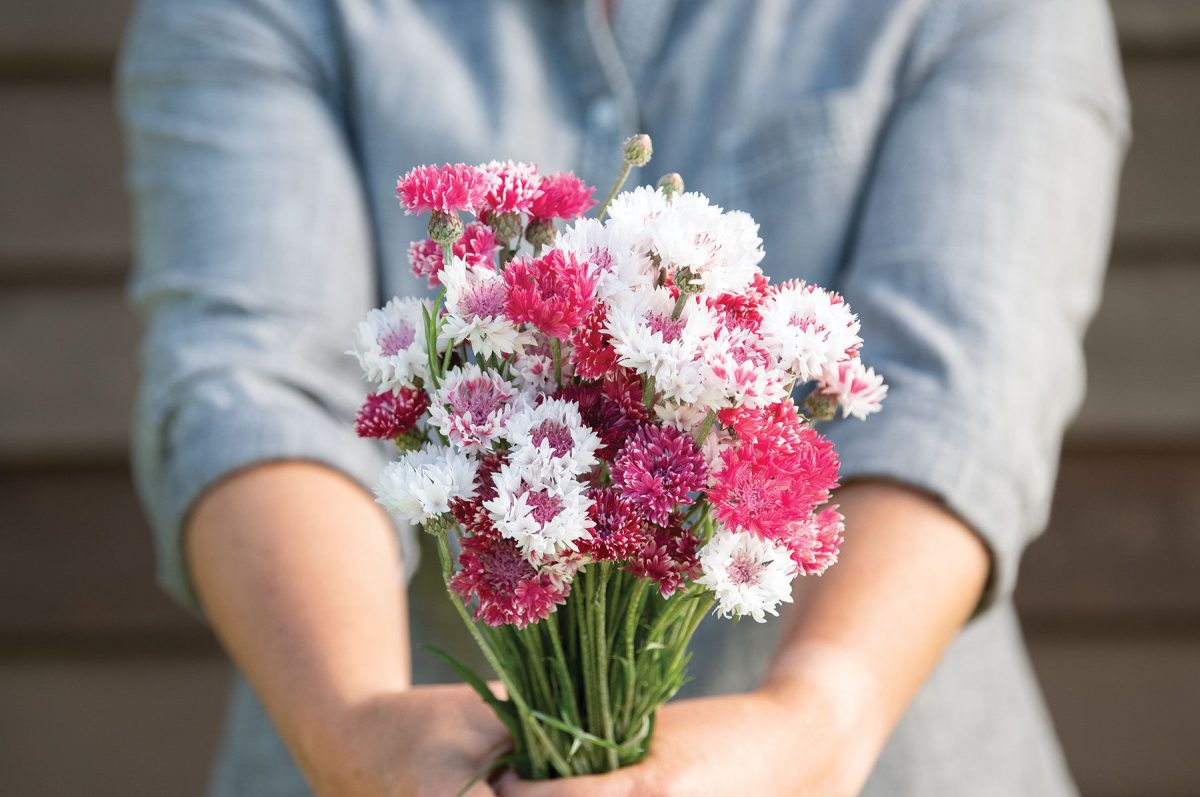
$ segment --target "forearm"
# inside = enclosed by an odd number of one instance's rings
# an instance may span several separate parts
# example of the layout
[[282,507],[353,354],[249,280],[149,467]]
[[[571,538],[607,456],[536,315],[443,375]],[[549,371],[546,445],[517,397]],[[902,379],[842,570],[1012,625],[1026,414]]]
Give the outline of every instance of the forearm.
[[401,562],[395,536],[387,518],[362,489],[338,473],[317,465],[297,462],[262,465],[238,474],[208,491],[195,508],[186,531],[187,554],[194,583],[216,633],[257,692],[295,756],[302,758],[313,748],[326,744],[338,718],[382,692],[405,690],[410,682],[409,649]]
[[961,521],[931,498],[899,485],[879,481],[866,481],[847,486],[838,494],[848,529],[840,560],[823,577],[799,581],[796,612],[789,623],[764,685],[791,701],[825,700],[834,714],[850,724],[861,743],[858,754],[873,761],[906,708],[977,604],[988,574],[989,560],[985,546]]

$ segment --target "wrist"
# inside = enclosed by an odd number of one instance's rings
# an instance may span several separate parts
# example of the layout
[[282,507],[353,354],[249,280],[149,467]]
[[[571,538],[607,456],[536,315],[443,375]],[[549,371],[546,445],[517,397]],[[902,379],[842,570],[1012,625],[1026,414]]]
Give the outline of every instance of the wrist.
[[833,643],[812,640],[802,642],[777,655],[758,690],[767,699],[779,707],[801,738],[820,739],[828,746],[828,754],[849,781],[865,780],[891,732],[890,713],[879,673],[856,652]]

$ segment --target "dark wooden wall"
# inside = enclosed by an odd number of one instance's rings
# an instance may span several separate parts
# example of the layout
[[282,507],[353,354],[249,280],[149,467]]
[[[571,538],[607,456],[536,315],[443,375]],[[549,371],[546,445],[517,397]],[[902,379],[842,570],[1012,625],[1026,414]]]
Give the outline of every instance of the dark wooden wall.
[[[128,6],[127,0],[5,0],[0,10],[0,648],[0,793],[15,795],[198,795],[213,745],[228,670],[211,638],[160,595],[152,584],[148,535],[130,488],[126,464],[126,426],[134,380],[135,324],[123,304],[122,287],[129,257],[128,214],[120,182],[120,149],[109,84],[114,49]],[[1088,795],[1158,797],[1200,795],[1200,398],[1200,3],[1192,0],[1116,0],[1117,13],[1134,107],[1136,136],[1124,181],[1118,235],[1105,303],[1088,341],[1092,384],[1085,410],[1070,434],[1050,532],[1028,552],[1018,593],[1027,635],[1077,778]]]

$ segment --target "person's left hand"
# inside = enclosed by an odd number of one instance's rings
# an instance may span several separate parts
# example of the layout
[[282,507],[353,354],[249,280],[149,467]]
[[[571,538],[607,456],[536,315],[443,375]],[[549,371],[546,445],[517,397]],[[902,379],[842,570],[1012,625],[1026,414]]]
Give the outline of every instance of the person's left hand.
[[501,797],[682,797],[756,794],[819,797],[857,794],[864,784],[875,756],[863,750],[851,725],[841,713],[838,702],[800,697],[792,690],[765,687],[751,693],[681,701],[667,705],[660,711],[650,753],[642,763],[607,774],[528,783],[510,772],[500,780],[497,790]]

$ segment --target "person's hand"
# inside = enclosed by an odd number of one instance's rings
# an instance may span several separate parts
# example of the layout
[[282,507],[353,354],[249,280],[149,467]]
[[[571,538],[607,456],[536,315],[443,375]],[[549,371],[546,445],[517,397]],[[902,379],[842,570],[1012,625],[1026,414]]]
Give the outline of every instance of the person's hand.
[[864,784],[874,757],[858,740],[846,711],[825,700],[809,700],[790,688],[765,687],[752,693],[682,701],[666,705],[660,712],[650,752],[643,762],[608,774],[532,783],[507,773],[497,787],[500,797],[721,797],[728,795],[761,794],[776,796],[828,797],[857,794]]
[[[436,685],[383,693],[346,711],[340,720],[313,734],[297,758],[317,795],[324,797],[446,797],[457,794],[477,773],[512,747],[508,732],[478,695],[466,685]],[[467,797],[495,797],[485,780],[466,793]]]

